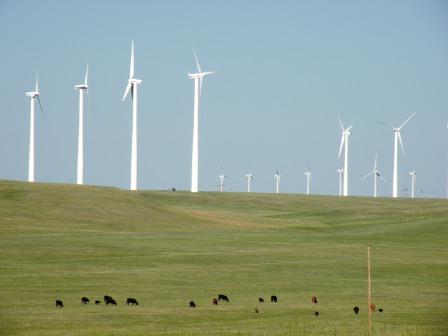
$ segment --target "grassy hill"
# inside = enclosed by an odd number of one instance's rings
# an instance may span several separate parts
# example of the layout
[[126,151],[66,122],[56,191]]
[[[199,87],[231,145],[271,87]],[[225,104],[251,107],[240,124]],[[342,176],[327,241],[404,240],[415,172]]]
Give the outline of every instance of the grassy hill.
[[[444,200],[400,199],[232,193],[132,192],[109,188],[0,181],[0,335],[258,335],[367,335],[366,253],[368,243],[372,249],[372,278],[373,302],[385,311],[373,313],[374,335],[448,335],[448,202]],[[79,304],[82,296],[101,300],[106,293],[118,301],[118,307]],[[210,301],[220,293],[228,294],[230,302],[213,306]],[[258,303],[258,297],[268,298],[274,294],[278,296],[279,303]],[[135,297],[141,304],[137,307],[123,305],[127,297]],[[64,300],[64,309],[55,309],[55,298]],[[191,299],[199,306],[195,309],[187,308]],[[362,308],[358,316],[352,312],[355,305]],[[311,304],[311,295],[318,296],[318,304]],[[253,313],[256,306],[261,313]]]

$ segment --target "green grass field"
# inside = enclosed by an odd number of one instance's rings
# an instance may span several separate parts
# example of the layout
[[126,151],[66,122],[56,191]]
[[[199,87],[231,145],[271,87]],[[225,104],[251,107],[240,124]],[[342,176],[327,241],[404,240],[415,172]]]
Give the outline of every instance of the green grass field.
[[[0,335],[321,335],[367,335],[367,246],[371,244],[373,302],[385,312],[373,314],[374,335],[448,335],[448,202],[444,200],[376,199],[372,198],[233,193],[131,192],[109,188],[40,184],[0,181]],[[80,305],[81,296],[102,300],[106,293],[118,301],[118,307],[100,305]],[[210,301],[220,293],[228,294],[230,302],[213,306]],[[269,298],[273,293],[279,297],[279,303],[258,303],[258,297]],[[141,304],[137,307],[124,305],[126,297],[135,297]],[[64,301],[64,309],[55,309],[56,298]],[[199,306],[195,309],[187,308],[191,299]],[[361,308],[359,316],[352,312],[355,305]],[[318,304],[311,304],[312,294],[318,297]],[[255,306],[261,311],[254,314]],[[315,317],[315,309],[321,314]]]

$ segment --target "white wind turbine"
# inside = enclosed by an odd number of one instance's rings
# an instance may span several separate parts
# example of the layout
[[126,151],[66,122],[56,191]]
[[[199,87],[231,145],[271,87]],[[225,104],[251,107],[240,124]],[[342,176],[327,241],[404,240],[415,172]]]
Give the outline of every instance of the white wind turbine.
[[304,172],[304,174],[306,177],[306,195],[309,195],[310,193],[310,181],[312,172],[311,171],[310,165],[308,165],[308,169]]
[[339,152],[339,158],[340,158],[342,151],[343,146],[344,148],[344,165],[343,184],[343,196],[348,196],[348,137],[352,134],[351,131],[352,125],[345,129],[339,117],[338,119],[342,134]]
[[409,174],[411,177],[411,198],[415,198],[414,197],[415,194],[414,194],[416,179],[416,172],[417,171],[413,170],[409,172]]
[[28,182],[34,182],[35,180],[35,121],[35,101],[37,100],[43,117],[43,111],[40,100],[39,96],[40,94],[38,86],[38,75],[36,75],[35,91],[26,92],[26,96],[30,98],[30,133],[29,156]]
[[253,176],[251,172],[249,172],[249,173],[245,175],[247,179],[247,191],[248,193],[251,192],[251,182],[253,178]]
[[339,196],[342,196],[342,188],[343,174],[344,170],[341,168],[340,167],[337,171],[339,175]]
[[224,190],[224,181],[226,177],[226,176],[222,174],[221,173],[218,177],[220,181],[219,188],[220,186],[220,192],[223,192]]
[[381,175],[380,171],[377,168],[377,154],[375,157],[374,166],[373,170],[364,176],[361,180],[361,181],[367,178],[368,176],[373,175],[374,177],[374,197],[377,197],[377,180],[378,176],[381,180],[385,181],[385,180]]
[[281,177],[277,169],[276,170],[276,174],[275,172],[274,176],[276,183],[276,191],[277,195],[279,193],[280,179]]
[[131,91],[132,103],[132,137],[131,160],[131,169],[130,190],[137,190],[137,105],[138,97],[137,92],[138,84],[142,84],[142,80],[134,78],[134,41],[132,41],[131,53],[130,70],[130,76],[128,80],[128,84],[125,91],[122,101],[124,101],[130,90]]
[[199,129],[199,109],[201,94],[202,82],[204,77],[208,75],[215,73],[213,72],[203,72],[200,67],[196,53],[193,47],[193,51],[197,67],[197,73],[188,73],[189,78],[194,80],[194,114],[193,133],[192,156],[192,167],[191,188],[191,192],[198,192],[198,163]]
[[90,101],[89,93],[88,88],[88,63],[87,65],[85,76],[83,84],[76,85],[73,87],[79,91],[79,117],[78,140],[78,145],[77,168],[77,184],[82,185],[83,183],[84,159],[83,161],[84,155],[84,96],[84,91],[86,92],[88,100]]
[[398,195],[398,143],[399,141],[403,152],[403,154],[405,154],[402,140],[400,131],[405,125],[416,113],[414,113],[406,119],[399,127],[393,127],[383,122],[378,121],[380,122],[379,123],[386,126],[387,127],[391,128],[394,133],[394,147],[393,170],[393,182],[392,197],[396,198]]

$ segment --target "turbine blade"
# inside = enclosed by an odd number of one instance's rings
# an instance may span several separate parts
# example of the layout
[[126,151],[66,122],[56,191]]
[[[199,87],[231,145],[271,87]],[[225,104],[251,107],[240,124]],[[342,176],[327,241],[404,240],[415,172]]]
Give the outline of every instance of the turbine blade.
[[201,76],[199,80],[199,98],[201,98],[202,85],[203,77]]
[[400,131],[398,129],[397,133],[398,135],[398,139],[400,143],[403,153],[405,156],[405,152],[402,140]]
[[414,117],[416,113],[415,111],[414,113],[405,120],[399,128],[398,126],[399,131],[408,121],[409,123],[410,119]]
[[131,85],[131,95],[132,101],[134,98],[134,87],[135,86]]
[[45,121],[45,116],[43,110],[39,96],[39,95],[36,96],[38,103],[41,113],[42,117]]
[[340,158],[341,154],[345,139],[345,137],[346,136],[342,135],[341,140],[339,151],[339,153],[338,157]]
[[382,175],[378,175],[380,179],[384,182],[386,182],[386,180]]
[[193,44],[192,47],[196,63],[197,67],[199,73],[202,73],[198,60],[196,52],[194,46],[193,48]]
[[342,132],[344,131],[344,127],[342,122],[340,118],[341,117],[338,117],[338,121]]
[[362,178],[361,177],[361,181],[365,180],[365,179],[376,172],[372,171],[367,174]]
[[390,125],[381,121],[377,121],[377,123],[392,129],[394,128]]
[[134,78],[134,42],[132,39],[131,54],[130,71],[130,77],[128,78]]
[[351,130],[352,126],[351,124],[345,131],[348,132]]
[[86,91],[88,101],[92,111],[92,114],[95,115],[95,111],[92,99],[91,99],[88,88]]
[[38,72],[36,75],[35,90],[37,92],[39,92],[38,83]]
[[377,159],[378,155],[375,156],[374,166],[374,170],[377,170]]
[[126,87],[124,95],[122,101],[123,102],[127,96],[130,90],[132,85],[130,84],[132,83],[128,83],[127,87]]
[[85,76],[85,80],[84,82],[85,86],[88,86],[88,78],[89,66],[87,62],[87,64]]

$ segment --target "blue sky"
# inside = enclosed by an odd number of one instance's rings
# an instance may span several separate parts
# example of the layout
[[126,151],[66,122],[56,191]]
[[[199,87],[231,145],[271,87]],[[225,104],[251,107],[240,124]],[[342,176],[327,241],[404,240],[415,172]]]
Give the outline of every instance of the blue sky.
[[446,197],[448,170],[448,130],[445,126],[448,115],[448,6],[445,1],[79,1],[4,1],[0,2],[0,33],[2,44],[0,56],[1,89],[0,130],[0,179],[26,180],[28,159],[29,102],[24,93],[34,87],[35,73],[39,72],[41,97],[46,119],[38,115],[36,122],[36,180],[43,182],[73,183],[76,179],[78,96],[72,85],[82,83],[87,59],[90,65],[89,87],[95,108],[94,116],[87,108],[85,120],[85,183],[128,188],[130,176],[131,104],[121,100],[128,78],[131,39],[135,40],[137,77],[143,80],[139,97],[139,162],[138,183],[140,189],[190,189],[193,108],[193,83],[186,74],[196,69],[190,43],[195,45],[202,69],[218,71],[204,81],[200,119],[200,190],[217,190],[219,173],[227,175],[226,190],[243,191],[246,186],[245,175],[250,168],[254,174],[253,191],[274,192],[274,172],[277,167],[282,175],[281,192],[303,193],[305,189],[304,171],[310,162],[312,170],[311,193],[338,194],[337,170],[343,163],[338,158],[340,135],[337,116],[347,125],[353,124],[350,148],[349,194],[372,195],[373,180],[359,181],[372,167],[375,154],[379,155],[379,168],[388,182],[379,184],[379,195],[391,195],[393,133],[375,121],[398,125],[413,112],[418,113],[402,131],[406,155],[399,155],[399,191],[410,189],[409,170],[417,170],[417,196]]

